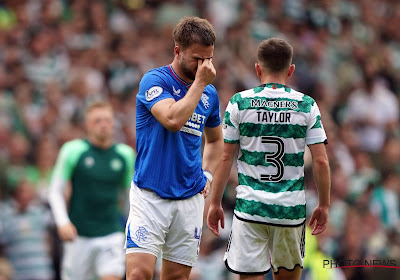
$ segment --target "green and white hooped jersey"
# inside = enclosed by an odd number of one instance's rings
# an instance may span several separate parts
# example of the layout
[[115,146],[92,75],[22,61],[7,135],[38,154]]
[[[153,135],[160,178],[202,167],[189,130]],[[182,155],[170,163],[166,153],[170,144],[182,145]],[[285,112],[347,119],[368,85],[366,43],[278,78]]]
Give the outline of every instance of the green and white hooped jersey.
[[305,145],[324,143],[327,139],[321,120],[319,108],[313,98],[280,84],[269,83],[235,94],[231,99],[226,109],[223,127],[224,139],[225,143],[236,143],[240,144],[238,159],[238,181],[235,214],[239,219],[261,223],[289,226],[301,225],[306,219],[306,207],[304,177],[304,157]]

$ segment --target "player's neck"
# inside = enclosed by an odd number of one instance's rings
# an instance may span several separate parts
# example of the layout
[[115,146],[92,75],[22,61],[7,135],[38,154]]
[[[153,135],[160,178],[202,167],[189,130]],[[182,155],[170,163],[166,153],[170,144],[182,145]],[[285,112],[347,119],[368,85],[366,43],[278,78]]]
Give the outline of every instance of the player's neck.
[[286,85],[287,81],[287,77],[282,75],[264,74],[263,76],[262,74],[260,78],[261,84],[275,83],[279,84]]
[[100,149],[107,149],[111,147],[113,142],[111,138],[109,139],[100,139],[93,137],[88,136],[88,139],[91,144],[96,147]]
[[174,72],[178,75],[178,77],[184,81],[189,84],[193,83],[193,80],[192,80],[185,75],[183,73],[181,70],[178,62],[175,58],[171,64],[172,67]]

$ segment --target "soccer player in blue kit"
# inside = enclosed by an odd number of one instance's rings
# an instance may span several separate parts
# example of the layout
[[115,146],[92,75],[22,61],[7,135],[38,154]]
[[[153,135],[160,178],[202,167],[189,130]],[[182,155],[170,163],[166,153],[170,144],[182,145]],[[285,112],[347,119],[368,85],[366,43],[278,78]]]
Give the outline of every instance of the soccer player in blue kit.
[[[213,174],[220,160],[223,149],[223,141],[219,110],[219,102],[216,90],[210,83],[214,80],[216,72],[212,63],[215,39],[215,35],[212,25],[206,20],[195,17],[184,17],[172,32],[175,44],[173,62],[169,65],[151,70],[144,75],[140,83],[137,98],[136,126],[137,136],[137,156],[134,175],[130,193],[130,211],[126,227],[126,257],[127,269],[126,276],[127,280],[152,279],[157,258],[162,251],[162,260],[161,279],[188,279],[192,268],[197,259],[203,222],[204,200],[208,194]],[[203,158],[201,154],[202,138],[203,132],[205,137]]]

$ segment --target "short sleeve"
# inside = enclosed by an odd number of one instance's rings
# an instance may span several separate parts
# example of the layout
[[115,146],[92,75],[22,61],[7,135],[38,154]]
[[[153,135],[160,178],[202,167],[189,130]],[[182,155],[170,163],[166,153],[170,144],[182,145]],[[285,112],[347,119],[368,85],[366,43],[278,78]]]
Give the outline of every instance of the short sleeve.
[[162,76],[162,74],[153,70],[145,74],[142,79],[139,85],[139,91],[137,95],[137,99],[150,111],[153,105],[159,101],[168,98],[175,99],[170,91],[170,87],[167,86],[167,82],[165,80]]
[[220,114],[220,108],[218,95],[216,89],[212,86],[210,86],[210,90],[211,94],[210,94],[213,98],[212,108],[212,112],[211,113],[207,119],[205,126],[213,128],[213,127],[217,127],[221,123]]
[[66,143],[61,147],[55,166],[54,171],[52,176],[59,178],[63,180],[69,180],[71,177],[76,164],[79,158],[84,151],[88,149],[88,144],[82,140],[78,139]]
[[316,103],[315,101],[311,107],[310,114],[310,118],[307,126],[306,141],[307,145],[315,144],[320,143],[326,142],[327,138],[321,119],[321,117],[319,109]]
[[229,143],[239,143],[240,134],[239,127],[239,111],[237,103],[232,101],[233,100],[235,96],[230,100],[226,109],[224,117],[223,130],[224,142]]
[[132,148],[125,144],[120,143],[122,144],[118,144],[117,149],[118,153],[123,157],[126,163],[126,168],[125,173],[123,179],[123,187],[127,187],[126,188],[130,187],[132,180],[134,172],[134,165],[136,157],[136,153],[135,152]]

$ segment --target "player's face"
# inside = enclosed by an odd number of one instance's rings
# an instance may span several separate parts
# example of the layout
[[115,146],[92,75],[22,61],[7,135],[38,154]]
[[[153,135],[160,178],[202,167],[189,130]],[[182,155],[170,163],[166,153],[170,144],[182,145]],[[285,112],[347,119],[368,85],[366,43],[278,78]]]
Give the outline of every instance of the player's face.
[[94,108],[87,114],[86,119],[86,127],[89,137],[92,137],[101,142],[107,141],[111,139],[113,132],[114,121],[113,114],[111,109],[107,107],[100,107],[98,108]]
[[198,60],[208,59],[213,57],[214,46],[204,46],[200,44],[193,44],[180,52],[179,59],[179,65],[183,74],[188,78],[195,81],[195,77],[197,70],[198,64]]

